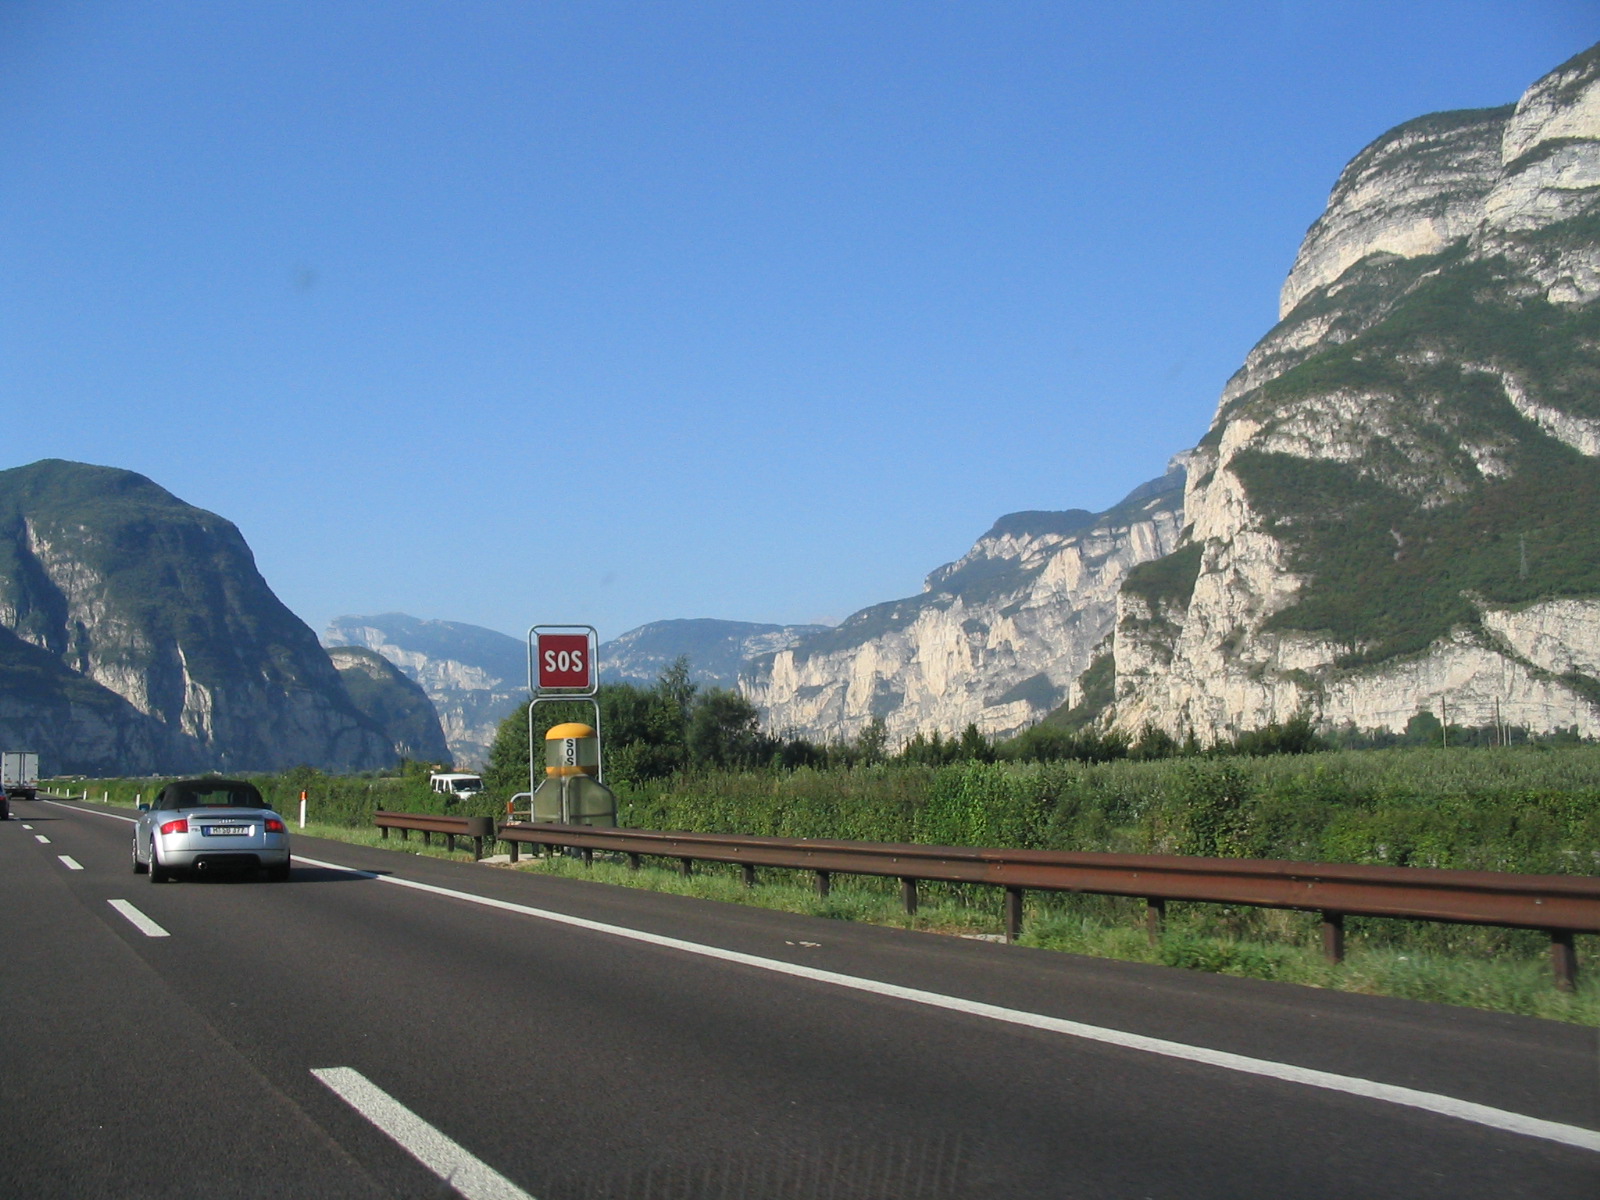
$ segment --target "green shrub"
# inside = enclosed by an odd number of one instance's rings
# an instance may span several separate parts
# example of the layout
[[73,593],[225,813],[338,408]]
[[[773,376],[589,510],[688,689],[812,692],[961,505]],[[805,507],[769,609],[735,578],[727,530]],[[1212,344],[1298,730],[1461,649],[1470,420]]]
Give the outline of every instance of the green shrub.
[[1284,960],[1282,955],[1275,955],[1262,946],[1190,937],[1164,938],[1157,951],[1157,958],[1163,965],[1263,979],[1280,978]]

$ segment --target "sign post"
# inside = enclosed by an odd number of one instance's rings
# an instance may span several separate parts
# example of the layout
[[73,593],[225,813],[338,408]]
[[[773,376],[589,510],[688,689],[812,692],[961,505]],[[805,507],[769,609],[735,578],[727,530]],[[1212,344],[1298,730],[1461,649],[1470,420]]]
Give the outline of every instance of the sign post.
[[596,781],[603,784],[603,762],[598,758],[601,724],[598,700],[598,636],[594,627],[587,625],[535,625],[529,629],[528,639],[530,704],[528,714],[530,793],[538,787],[539,756],[535,754],[534,713],[538,704],[563,701],[587,700],[593,709],[597,760],[595,765]]

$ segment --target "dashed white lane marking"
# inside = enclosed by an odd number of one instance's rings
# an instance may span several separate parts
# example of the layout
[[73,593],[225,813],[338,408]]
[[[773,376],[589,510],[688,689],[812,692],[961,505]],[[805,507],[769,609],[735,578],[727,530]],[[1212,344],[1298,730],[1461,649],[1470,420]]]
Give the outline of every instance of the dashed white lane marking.
[[351,1068],[335,1067],[311,1070],[311,1074],[467,1200],[534,1200],[530,1195]]
[[167,937],[171,935],[166,930],[143,913],[127,900],[111,899],[109,905],[148,937]]
[[36,841],[42,844],[50,844],[51,840],[50,838],[42,834],[35,834]]
[[83,866],[70,856],[66,855],[59,855],[58,858],[68,870],[84,870]]
[[24,823],[21,827],[25,830],[31,831],[33,829],[32,825]]
[[1448,1096],[1057,1018],[738,952],[367,871],[301,857],[299,863],[349,872],[390,884],[535,917],[560,924],[841,987],[1172,1058],[1414,1108],[1508,1132],[1600,1152],[1600,1132],[1516,1113]]

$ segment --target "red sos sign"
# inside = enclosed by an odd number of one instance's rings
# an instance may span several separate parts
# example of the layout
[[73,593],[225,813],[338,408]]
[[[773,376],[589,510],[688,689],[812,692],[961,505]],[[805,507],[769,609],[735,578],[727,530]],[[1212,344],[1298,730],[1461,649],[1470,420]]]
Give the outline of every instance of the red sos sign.
[[581,634],[539,634],[537,641],[537,665],[538,685],[539,689],[590,689],[592,685],[592,668],[589,636]]

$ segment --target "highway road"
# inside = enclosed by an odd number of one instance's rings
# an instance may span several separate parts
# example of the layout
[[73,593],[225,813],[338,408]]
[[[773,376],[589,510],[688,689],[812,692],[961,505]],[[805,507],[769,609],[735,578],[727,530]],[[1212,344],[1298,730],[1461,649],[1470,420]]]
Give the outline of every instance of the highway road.
[[289,883],[226,879],[152,885],[129,870],[130,822],[114,809],[46,801],[16,803],[0,841],[0,1197],[449,1196],[575,1200],[950,1198],[1575,1198],[1600,1197],[1600,1065],[1596,1031],[1542,1021],[1142,966],[783,914],[302,838]]

